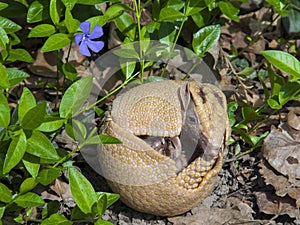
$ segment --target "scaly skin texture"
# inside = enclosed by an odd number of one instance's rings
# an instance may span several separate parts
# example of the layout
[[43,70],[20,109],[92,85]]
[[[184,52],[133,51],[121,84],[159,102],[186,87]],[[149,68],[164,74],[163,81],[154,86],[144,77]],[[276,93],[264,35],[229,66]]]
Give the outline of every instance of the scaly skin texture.
[[[212,85],[195,82],[179,81],[172,81],[168,80],[140,85],[131,89],[120,95],[114,100],[110,118],[107,119],[105,133],[120,139],[123,144],[104,145],[99,155],[103,174],[113,191],[120,194],[122,202],[139,211],[160,216],[174,216],[185,212],[191,209],[201,202],[212,190],[217,176],[222,166],[223,152],[230,134],[229,122],[226,112],[226,99],[224,95],[219,89]],[[161,146],[159,140],[163,140]],[[167,152],[164,156],[163,152]]]

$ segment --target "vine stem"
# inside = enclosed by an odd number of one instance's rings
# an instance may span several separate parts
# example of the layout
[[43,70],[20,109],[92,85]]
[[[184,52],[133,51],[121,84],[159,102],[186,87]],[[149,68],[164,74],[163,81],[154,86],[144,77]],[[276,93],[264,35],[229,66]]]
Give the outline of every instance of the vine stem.
[[136,0],[134,1],[136,17],[137,21],[138,33],[138,37],[140,44],[139,53],[140,57],[141,71],[141,80],[143,83],[144,78],[145,62],[144,64],[143,54],[141,46],[141,43],[143,40],[141,29],[141,12],[142,14],[141,6],[141,2],[140,0]]

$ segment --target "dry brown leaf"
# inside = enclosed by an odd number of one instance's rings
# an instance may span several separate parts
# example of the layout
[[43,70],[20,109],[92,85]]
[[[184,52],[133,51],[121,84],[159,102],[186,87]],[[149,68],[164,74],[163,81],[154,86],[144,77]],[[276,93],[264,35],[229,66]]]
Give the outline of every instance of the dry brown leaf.
[[[173,223],[173,225],[203,225],[212,224],[216,225],[229,224],[227,225],[234,224],[246,224],[251,225],[260,224],[259,222],[255,221],[253,221],[252,216],[249,217],[249,213],[244,210],[246,209],[242,209],[243,214],[240,210],[240,208],[235,209],[231,208],[227,208],[223,209],[219,208],[209,208],[205,206],[201,205],[198,213],[190,216],[180,216],[169,218],[168,219],[169,221]],[[245,207],[241,206],[241,208]]]
[[300,135],[300,131],[296,131],[285,124],[279,125],[279,129],[273,129],[264,142],[263,149],[263,155],[270,165],[280,173],[288,177],[290,181],[294,181],[295,183],[299,183],[300,177]]
[[271,167],[265,163],[261,161],[259,164],[260,169],[259,171],[262,175],[267,185],[269,184],[273,186],[275,188],[276,194],[277,195],[281,197],[283,197],[287,195],[296,200],[296,207],[300,207],[300,188],[296,186],[289,182],[288,178],[284,176],[279,174],[275,174]]
[[288,125],[297,130],[300,130],[300,115],[299,117],[300,112],[300,108],[293,108],[289,111],[287,121]]
[[293,218],[299,218],[299,209],[297,208],[294,200],[288,197],[280,197],[271,192],[254,192],[255,197],[256,195],[257,204],[261,212],[277,216],[286,214]]
[[71,192],[69,184],[60,180],[61,179],[56,179],[54,184],[50,186],[50,187],[57,195],[61,197],[64,202],[70,207],[74,207],[75,205],[75,203],[72,195]]

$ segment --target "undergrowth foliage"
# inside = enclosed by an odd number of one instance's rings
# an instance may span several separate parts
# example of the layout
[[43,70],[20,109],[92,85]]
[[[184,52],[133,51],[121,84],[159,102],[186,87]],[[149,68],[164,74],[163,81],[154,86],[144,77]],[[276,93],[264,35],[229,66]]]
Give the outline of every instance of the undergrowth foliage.
[[[75,117],[80,115],[92,88],[92,76],[78,77],[76,69],[69,61],[70,50],[66,58],[59,58],[59,52],[68,46],[72,48],[74,43],[81,46],[79,52],[93,59],[100,50],[104,51],[108,35],[103,32],[111,21],[115,23],[121,42],[126,44],[138,41],[144,43],[150,40],[158,40],[163,43],[173,43],[167,51],[172,52],[179,41],[191,49],[202,59],[217,42],[221,33],[221,26],[228,20],[239,22],[239,3],[244,1],[211,0],[205,1],[194,0],[182,1],[163,0],[145,1],[136,0],[125,4],[121,1],[89,0],[24,0],[16,1],[6,0],[0,2],[0,173],[0,219],[11,218],[17,223],[56,224],[72,224],[78,222],[93,222],[98,225],[111,223],[101,219],[106,209],[120,198],[117,194],[96,192],[93,186],[74,166],[73,155],[85,146],[92,144],[116,144],[121,142],[117,139],[97,133],[97,129],[90,130]],[[258,124],[268,118],[267,109],[279,110],[288,102],[299,98],[300,86],[300,63],[293,55],[279,51],[265,51],[261,53],[268,62],[267,75],[270,79],[271,85],[270,91],[264,84],[264,77],[258,77],[263,85],[266,98],[264,105],[257,109],[245,103],[242,107],[242,121],[237,121],[235,113],[238,108],[238,102],[229,103],[228,112],[233,130],[237,134],[254,149],[260,147],[267,133],[260,136],[252,136],[246,123],[254,121]],[[16,106],[10,103],[10,91],[31,75],[15,67],[20,62],[31,64],[34,60],[26,46],[25,39],[35,39],[41,46],[41,52],[57,52],[57,70],[64,75],[64,85],[55,87],[63,93],[59,106],[54,110],[49,107],[49,102],[37,100],[30,89],[24,87]],[[64,171],[68,172],[70,189],[76,204],[69,215],[59,214],[61,206],[59,202],[52,200],[45,200],[34,189],[39,185],[48,186],[61,176]],[[154,62],[140,62],[123,65],[124,83],[117,89],[133,81],[141,83],[144,81],[144,72],[154,67]],[[64,131],[77,146],[70,151],[60,148],[56,142],[56,136]],[[143,50],[125,49],[119,51],[120,58],[133,58],[142,59],[144,54]],[[289,4],[271,0],[267,1],[276,10],[282,13],[288,12]],[[152,19],[146,24],[142,22],[143,9],[152,6]],[[188,25],[193,31],[186,42],[181,40],[183,32]],[[96,105],[106,97],[93,104],[86,107],[87,110],[93,108],[99,116],[103,113]],[[290,79],[286,80],[275,71],[279,70],[290,75]],[[38,217],[32,217],[35,207],[42,211]],[[98,4],[107,3],[105,12]],[[17,179],[16,174],[23,174]]]

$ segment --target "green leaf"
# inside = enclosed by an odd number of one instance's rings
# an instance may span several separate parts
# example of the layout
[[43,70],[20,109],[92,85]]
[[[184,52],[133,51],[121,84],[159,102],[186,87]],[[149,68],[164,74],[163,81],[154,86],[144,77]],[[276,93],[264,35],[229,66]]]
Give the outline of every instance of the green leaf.
[[75,5],[77,2],[77,0],[62,0],[63,3],[68,10],[72,10]]
[[33,23],[43,21],[41,20],[45,19],[45,15],[49,13],[47,12],[49,5],[49,1],[42,1],[36,0],[32,2],[28,9],[27,18],[27,22],[29,23]]
[[31,76],[27,73],[21,70],[16,69],[12,68],[7,68],[6,70],[8,79],[10,84],[10,88],[11,87],[18,84],[25,79]]
[[58,25],[59,23],[60,18],[57,7],[57,0],[50,0],[50,17],[51,19],[54,24],[54,25]]
[[121,67],[122,71],[126,78],[127,79],[129,79],[132,75],[135,69],[136,63],[137,62],[130,62],[126,61],[123,63],[121,63]]
[[273,109],[281,109],[282,107],[283,106],[279,104],[278,101],[277,101],[274,99],[267,99],[267,102],[269,106]]
[[300,63],[295,57],[288,53],[282,51],[274,50],[265,50],[267,51],[263,51],[262,54],[268,61],[269,62],[282,71],[287,73],[290,74],[291,78],[291,81],[295,81],[299,79],[300,79]]
[[165,22],[169,21],[180,20],[184,18],[185,17],[182,13],[177,10],[173,8],[162,8],[159,15],[159,21],[167,21]]
[[0,202],[8,203],[11,202],[12,198],[12,195],[10,189],[6,186],[4,184],[0,183],[0,194],[1,192],[0,198]]
[[110,222],[105,220],[99,219],[93,224],[96,225],[112,225],[114,224]]
[[120,197],[120,195],[119,194],[104,192],[97,192],[97,195],[98,199],[101,198],[102,195],[106,195],[107,197],[107,207],[109,207],[117,201]]
[[220,25],[211,25],[200,29],[200,30],[196,32],[193,36],[192,46],[194,51],[198,56],[203,57],[204,57],[205,53],[210,49],[218,42],[221,32],[221,30]]
[[0,3],[0,11],[8,7],[8,4],[1,2]]
[[42,221],[41,225],[54,225],[52,224],[59,225],[70,225],[74,224],[70,221],[64,216],[60,214],[56,213],[57,214],[53,214],[48,218]]
[[77,81],[70,86],[66,91],[62,98],[59,110],[60,116],[60,117],[65,118],[70,118],[78,112],[80,108],[87,99],[91,91],[92,87],[92,81],[93,77],[92,76],[88,76]]
[[25,133],[21,130],[20,135],[16,137],[13,137],[6,154],[3,167],[3,173],[7,173],[17,165],[21,160],[26,150],[27,144]]
[[55,131],[59,129],[64,125],[65,121],[65,119],[58,118],[52,117],[46,117],[45,116],[44,121],[38,128],[35,129],[44,132],[51,132]]
[[46,168],[44,169],[38,174],[37,181],[41,183],[42,185],[46,186],[50,184],[58,177],[59,177],[60,173],[60,170],[55,168]]
[[[3,217],[5,210],[6,207],[4,206],[2,207],[0,207],[0,219],[3,218]],[[2,225],[1,219],[0,221],[0,225]]]
[[235,21],[235,22],[239,22],[239,16],[238,18],[239,9],[230,2],[228,1],[220,1],[219,3],[219,7],[222,13],[229,18]]
[[122,142],[118,139],[114,137],[108,135],[100,134],[99,135],[93,136],[88,138],[85,142],[85,144],[121,144]]
[[6,98],[2,92],[0,92],[0,127],[7,128],[10,123],[10,108],[8,102]]
[[0,82],[0,86],[2,89],[5,88],[10,88],[10,86],[6,70],[6,69],[0,62],[0,78],[1,76]]
[[199,12],[206,8],[206,5],[204,1],[194,0],[190,0],[190,2],[188,6],[189,7],[186,7],[185,15],[187,16],[196,15],[196,14],[200,15],[200,13]]
[[77,2],[76,0],[77,4],[90,5],[94,5],[106,2],[121,2],[121,0],[77,0]]
[[17,61],[22,61],[26,62],[31,63],[33,62],[33,58],[31,56],[26,50],[22,49],[11,49],[9,53],[9,57],[8,57],[7,61],[13,62],[19,60]]
[[255,120],[260,118],[260,116],[254,109],[254,108],[247,104],[243,103],[242,110],[242,114],[243,118],[245,121],[245,123],[251,121]]
[[77,77],[77,73],[76,69],[72,64],[68,63],[64,63],[62,66],[62,70],[65,76],[71,80],[72,81],[74,81]]
[[107,197],[106,195],[102,195],[98,200],[96,205],[93,206],[95,206],[94,208],[94,212],[99,215],[100,219],[106,210],[107,208]]
[[27,160],[23,159],[22,160],[22,161],[26,169],[33,178],[36,178],[38,174],[40,166],[40,164],[39,163],[30,161],[26,159]]
[[79,20],[73,18],[71,11],[68,9],[66,9],[65,16],[65,24],[67,28],[69,33],[75,33],[78,29],[80,22]]
[[23,90],[22,94],[19,101],[18,110],[18,117],[20,122],[22,123],[24,117],[27,112],[31,109],[36,106],[36,102],[35,98],[28,88],[24,87]]
[[9,38],[5,30],[1,27],[0,28],[0,47],[3,47],[1,48],[6,49],[6,46],[9,42]]
[[31,177],[27,178],[21,183],[20,188],[20,193],[23,194],[32,190],[38,183],[35,178]]
[[48,138],[42,133],[36,130],[33,130],[31,135],[27,140],[27,145],[26,152],[38,157],[53,160],[57,160],[60,158],[57,153],[54,147]]
[[33,28],[32,29],[29,33],[28,36],[28,38],[39,37],[48,37],[53,34],[55,33],[55,27],[53,25],[49,24],[42,24],[38,25]]
[[113,5],[109,7],[106,11],[104,15],[105,16],[109,19],[107,20],[111,20],[116,18],[123,14],[126,8],[125,9],[124,4],[113,4]]
[[83,212],[87,214],[92,212],[92,207],[97,201],[97,197],[93,187],[89,181],[78,171],[74,168],[71,167],[68,169],[69,173],[69,179],[71,192],[77,205],[82,211]]
[[58,33],[50,36],[46,41],[41,50],[41,52],[48,52],[61,49],[71,43],[71,40],[67,34],[59,33]]
[[300,81],[298,82],[289,82],[284,85],[280,91],[278,98],[279,99],[279,103],[282,105],[286,104],[288,101],[295,100],[299,99],[300,95],[299,97],[300,89]]
[[34,107],[32,108],[25,114],[21,123],[21,125],[23,129],[33,130],[40,126],[44,121],[44,118],[46,114],[46,109],[47,103],[45,102],[41,102]]
[[45,203],[43,199],[38,195],[32,192],[28,192],[28,193],[21,195],[17,196],[14,200],[15,203],[19,206],[24,208],[29,207],[33,207],[43,205]]
[[133,49],[119,48],[115,50],[114,49],[113,54],[114,54],[122,58],[133,59],[139,59],[139,57],[138,53]]
[[132,17],[126,12],[124,12],[124,13],[115,19],[115,23],[117,27],[125,36],[129,37],[131,41],[135,40],[135,38],[136,26],[134,21]]
[[9,34],[13,33],[22,29],[23,28],[14,22],[4,17],[0,16],[0,27],[1,27],[5,30],[7,34]]
[[228,102],[227,111],[228,116],[230,123],[231,128],[235,123],[236,121],[235,111],[238,109],[238,103],[236,102],[230,102],[229,104]]
[[108,16],[104,16],[105,15],[101,16],[98,16],[92,17],[86,20],[88,22],[90,22],[91,26],[91,27],[95,27],[96,24],[97,26],[97,24],[101,26],[103,26],[109,21],[109,17]]

